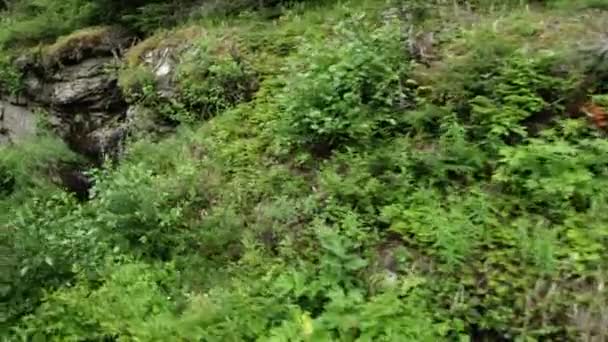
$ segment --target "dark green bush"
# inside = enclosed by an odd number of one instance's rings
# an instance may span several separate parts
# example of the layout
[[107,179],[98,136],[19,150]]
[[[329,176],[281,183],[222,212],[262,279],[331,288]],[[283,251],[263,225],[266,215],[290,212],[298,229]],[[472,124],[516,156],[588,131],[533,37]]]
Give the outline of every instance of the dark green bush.
[[14,191],[15,181],[14,177],[10,171],[6,166],[2,165],[0,165],[0,196],[3,197],[9,195]]
[[502,66],[494,71],[495,75],[486,81],[480,82],[479,88],[475,90],[476,95],[468,102],[471,107],[469,122],[476,127],[472,133],[472,139],[485,139],[496,142],[507,139],[519,139],[535,132],[530,125],[536,120],[542,121],[558,114],[564,108],[555,105],[562,96],[567,93],[571,84],[568,79],[552,74],[555,63],[554,57],[530,56],[516,54],[504,61]]

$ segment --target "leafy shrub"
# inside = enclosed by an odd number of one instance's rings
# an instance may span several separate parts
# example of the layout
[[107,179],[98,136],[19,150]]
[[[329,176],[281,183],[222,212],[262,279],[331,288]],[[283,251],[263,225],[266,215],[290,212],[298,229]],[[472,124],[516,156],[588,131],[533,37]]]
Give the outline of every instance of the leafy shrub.
[[136,250],[140,249],[145,256],[168,258],[172,249],[180,247],[176,239],[181,239],[181,234],[175,234],[183,228],[183,208],[180,208],[178,200],[165,190],[156,189],[160,180],[140,165],[133,165],[114,175],[111,182],[101,182],[96,190],[103,193],[103,197],[99,197],[96,201],[102,217],[104,217],[107,227],[118,236],[124,236],[131,249]]
[[185,62],[180,66],[178,77],[180,100],[195,116],[194,118],[183,118],[179,121],[192,121],[199,118],[204,118],[220,112],[237,104],[251,100],[258,86],[257,76],[244,55],[239,51],[238,47],[222,41],[223,46],[213,46],[203,41],[198,47],[193,54],[187,57]]
[[58,189],[52,178],[54,165],[63,161],[75,160],[73,155],[62,142],[48,136],[40,136],[21,143],[17,146],[1,146],[0,151],[0,225],[2,229],[3,240],[1,248],[5,249],[4,256],[8,256],[2,266],[5,271],[6,279],[2,279],[2,307],[5,314],[1,317],[0,324],[13,323],[15,319],[34,308],[39,301],[43,288],[52,288],[62,284],[71,278],[71,266],[77,262],[85,262],[84,251],[94,251],[91,245],[81,250],[82,245],[90,242],[82,229],[76,224],[82,219],[80,211],[76,210],[75,200]]
[[94,221],[89,219],[84,211],[75,204],[75,200],[66,194],[54,192],[43,197],[34,197],[24,205],[10,207],[11,215],[8,219],[3,217],[1,223],[7,230],[9,261],[4,265],[8,277],[7,288],[3,295],[3,302],[7,311],[5,319],[9,323],[32,310],[38,305],[43,291],[60,286],[71,280],[78,266],[90,271],[94,270],[94,265],[98,262],[96,258],[105,253],[106,248],[98,234]]
[[161,285],[170,275],[168,271],[155,269],[146,264],[130,263],[109,263],[101,276],[99,286],[94,282],[82,277],[76,286],[49,294],[36,313],[24,320],[24,325],[19,331],[20,335],[32,338],[45,338],[53,341],[85,338],[90,339],[121,338],[138,338],[153,340],[175,337],[175,333],[182,334],[186,332],[178,330],[168,320],[175,317],[172,313],[173,307]]
[[530,196],[532,200],[537,201],[540,208],[563,210],[567,207],[584,208],[603,186],[606,171],[602,166],[603,161],[607,160],[606,150],[607,146],[603,141],[595,139],[581,139],[574,143],[569,142],[559,138],[550,137],[546,140],[532,139],[526,146],[506,147],[501,151],[502,159],[499,164],[494,179],[506,185],[509,189],[522,196]]
[[200,242],[197,235],[202,233],[190,228],[195,223],[200,212],[208,206],[215,189],[211,176],[205,177],[209,172],[198,171],[199,162],[189,158],[189,151],[186,146],[178,145],[185,140],[169,140],[159,145],[143,140],[136,145],[130,153],[132,158],[111,173],[103,173],[99,176],[93,191],[92,207],[96,208],[107,232],[119,246],[123,246],[134,254],[148,258],[167,259],[190,248],[196,248]]
[[14,67],[12,60],[9,54],[4,54],[0,60],[0,93],[15,95],[19,93],[22,89],[22,76],[21,72]]
[[484,138],[495,143],[507,138],[512,139],[519,139],[528,135],[529,131],[526,122],[533,122],[537,116],[550,117],[558,112],[560,108],[553,105],[560,95],[567,92],[569,84],[568,80],[551,75],[552,67],[555,62],[552,58],[530,57],[515,55],[508,59],[504,66],[496,71],[496,75],[483,88],[478,90],[478,95],[471,100],[471,122],[481,130],[473,133],[474,138],[480,139]]
[[10,146],[0,146],[0,165],[4,170],[4,175],[9,175],[6,181],[10,178],[15,190],[18,192],[20,197],[25,196],[31,192],[43,189],[48,189],[52,183],[50,178],[52,166],[57,163],[74,161],[78,159],[67,147],[64,143],[57,138],[51,136],[43,135],[44,136],[33,137],[27,140],[14,147]]
[[[333,39],[328,47],[326,41],[322,45],[312,44],[303,45],[291,64],[288,72],[291,76],[286,81],[286,86],[279,99],[284,115],[284,124],[280,128],[289,134],[288,139],[297,146],[301,146],[319,152],[326,151],[355,142],[364,143],[375,136],[388,136],[398,127],[401,120],[399,112],[414,104],[411,91],[406,83],[407,72],[409,68],[407,56],[403,50],[399,34],[393,26],[374,28],[350,24],[343,24],[337,28],[337,38]],[[307,56],[307,65],[300,64],[302,56]]]
[[390,229],[408,238],[412,237],[418,243],[433,245],[431,253],[437,253],[449,270],[457,269],[471,257],[470,253],[478,248],[474,245],[480,242],[482,232],[475,221],[487,215],[487,207],[480,205],[485,199],[481,196],[477,198],[473,196],[468,197],[454,196],[442,198],[432,191],[423,189],[413,194],[409,203],[393,204],[382,209],[382,217],[390,223]]
[[[266,259],[259,254],[256,261],[252,255],[239,265],[228,266],[225,271],[233,274],[230,283],[211,288],[203,294],[179,294],[167,289],[178,284],[176,274],[172,267],[154,266],[138,263],[110,263],[103,272],[99,285],[82,278],[75,287],[57,291],[48,296],[36,313],[26,318],[20,331],[22,335],[62,339],[73,337],[102,338],[106,337],[154,339],[178,336],[185,339],[240,340],[255,337],[270,339],[325,339],[346,340],[358,335],[368,340],[388,340],[404,336],[416,340],[431,341],[437,338],[430,312],[422,300],[424,279],[413,277],[404,278],[367,299],[365,292],[340,281],[349,279],[355,281],[355,274],[365,266],[365,262],[352,252],[347,241],[328,231],[318,235],[322,248],[319,273],[311,272],[310,264],[301,269],[271,269],[255,283],[249,278],[258,276],[248,268]],[[324,307],[323,314],[308,311],[311,305]],[[183,301],[180,309],[175,305],[174,300]]]

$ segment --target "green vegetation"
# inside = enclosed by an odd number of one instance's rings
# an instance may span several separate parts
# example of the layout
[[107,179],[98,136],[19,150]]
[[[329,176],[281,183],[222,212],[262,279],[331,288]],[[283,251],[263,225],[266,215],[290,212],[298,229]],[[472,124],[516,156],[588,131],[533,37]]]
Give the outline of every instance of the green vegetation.
[[18,69],[13,66],[11,58],[5,54],[0,60],[0,93],[5,93],[13,95],[19,93],[22,88],[21,75]]
[[[250,101],[258,88],[258,76],[239,46],[225,37],[210,40],[208,35],[192,28],[186,28],[176,32],[176,36],[171,38],[163,37],[171,33],[165,33],[150,38],[135,46],[126,56],[126,65],[120,72],[120,85],[130,102],[155,109],[160,118],[174,122],[191,124],[213,116],[242,102]],[[180,64],[173,67],[178,70],[169,82],[163,86],[170,89],[171,96],[163,96],[155,81],[154,72],[150,66],[142,63],[145,53],[160,52],[169,58],[180,59]],[[187,47],[193,50],[185,51]]]
[[[355,0],[344,2],[302,3],[283,8],[275,19],[260,9],[277,3],[242,3],[250,12],[225,11],[220,23],[210,14],[192,18],[181,27],[156,32],[126,54],[119,80],[128,100],[157,118],[181,124],[173,135],[134,138],[120,163],[90,171],[95,180],[89,201],[80,201],[53,184],[53,167],[76,158],[57,140],[45,135],[25,144],[0,148],[0,271],[0,338],[12,341],[485,341],[605,340],[608,336],[606,283],[608,276],[608,142],[599,117],[587,118],[580,108],[587,103],[607,107],[605,44],[600,34],[608,19],[603,1],[472,2],[460,6],[452,2]],[[90,2],[76,13],[62,9],[77,3],[25,0],[14,3],[0,26],[0,44],[25,46],[88,25],[103,24],[106,19],[89,17]],[[184,22],[171,2],[140,3],[119,14],[145,34],[159,26]],[[178,64],[172,97],[160,97],[152,69],[142,61],[146,53],[164,47],[176,47]],[[0,88],[18,90],[18,78],[8,61],[0,63]],[[41,51],[63,51],[74,34]],[[193,14],[207,11],[220,1],[193,5]],[[58,14],[72,19],[56,26]]]

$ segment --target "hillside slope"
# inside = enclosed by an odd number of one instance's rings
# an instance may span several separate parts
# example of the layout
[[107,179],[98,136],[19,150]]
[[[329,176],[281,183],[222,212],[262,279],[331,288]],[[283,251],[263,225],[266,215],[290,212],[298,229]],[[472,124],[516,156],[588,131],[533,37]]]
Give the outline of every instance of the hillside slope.
[[[38,118],[37,132],[0,146],[0,297],[0,338],[9,341],[401,341],[602,341],[608,339],[608,251],[608,139],[608,41],[604,35],[608,20],[604,1],[486,2],[352,0],[343,2],[264,3],[218,12],[196,2],[170,13],[160,5],[126,8],[120,17],[107,18],[84,11],[28,12],[19,7],[8,8],[0,26],[0,88],[7,103],[26,97],[30,114]],[[129,38],[113,34],[115,26],[102,26],[113,20],[124,26]],[[201,15],[176,15],[185,9]]]

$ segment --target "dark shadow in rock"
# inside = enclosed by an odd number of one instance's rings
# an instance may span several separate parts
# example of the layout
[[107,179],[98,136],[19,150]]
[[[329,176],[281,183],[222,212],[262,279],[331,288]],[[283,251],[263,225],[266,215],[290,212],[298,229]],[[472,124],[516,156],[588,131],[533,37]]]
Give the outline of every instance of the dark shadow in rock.
[[15,179],[11,173],[0,165],[0,198],[11,195],[14,192],[16,184]]
[[59,165],[56,171],[55,171],[59,181],[61,182],[60,186],[73,195],[80,201],[87,201],[90,197],[90,190],[94,184],[94,183],[90,176],[86,175],[87,166],[83,165],[68,163]]

